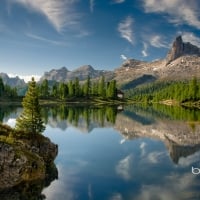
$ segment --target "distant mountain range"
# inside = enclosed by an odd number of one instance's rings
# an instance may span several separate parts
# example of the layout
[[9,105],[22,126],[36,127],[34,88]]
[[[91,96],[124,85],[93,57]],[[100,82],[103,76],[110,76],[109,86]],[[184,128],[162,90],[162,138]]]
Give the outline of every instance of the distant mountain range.
[[[190,79],[195,76],[200,79],[200,49],[196,46],[190,43],[184,43],[181,36],[178,36],[173,43],[172,47],[169,51],[165,58],[156,61],[148,62],[132,59],[127,60],[119,67],[112,71],[102,70],[96,70],[90,65],[85,65],[78,68],[70,72],[65,66],[59,69],[53,69],[48,72],[45,72],[38,82],[40,82],[46,79],[50,81],[67,82],[74,79],[78,77],[80,81],[85,81],[89,75],[91,79],[98,79],[103,75],[107,81],[115,79],[122,89],[127,89],[139,86],[146,83],[153,82],[159,80],[183,80]],[[1,72],[0,75],[3,79],[4,83],[13,86],[21,85],[25,84],[24,80],[23,80],[18,77],[13,78],[9,78],[7,74]]]
[[63,67],[59,69],[54,69],[48,72],[45,72],[43,76],[41,77],[40,81],[42,81],[46,79],[50,81],[58,81],[67,82],[76,78],[76,77],[79,78],[80,81],[82,81],[86,80],[89,75],[91,79],[95,79],[100,77],[103,76],[107,77],[108,79],[112,79],[114,74],[113,73],[112,71],[99,70],[95,70],[91,65],[84,65],[72,71],[70,71],[65,67]]
[[12,87],[21,86],[25,86],[26,84],[24,80],[19,78],[18,76],[14,77],[10,77],[5,73],[1,72],[3,73],[0,73],[0,77],[1,77],[4,83],[4,84],[8,85]]

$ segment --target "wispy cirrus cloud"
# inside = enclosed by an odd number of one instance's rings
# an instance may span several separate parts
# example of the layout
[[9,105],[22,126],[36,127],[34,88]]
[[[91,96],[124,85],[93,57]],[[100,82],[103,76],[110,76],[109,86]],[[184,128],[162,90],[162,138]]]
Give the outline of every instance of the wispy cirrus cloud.
[[112,0],[112,3],[117,4],[124,3],[126,1],[124,0]]
[[130,16],[128,16],[125,20],[121,21],[118,26],[118,30],[120,34],[121,37],[125,39],[132,44],[134,44],[133,28],[133,25],[134,21],[132,17]]
[[184,42],[189,42],[194,45],[198,46],[200,49],[200,38],[194,35],[194,33],[188,32],[183,32],[182,34],[182,38]]
[[200,11],[199,13],[200,2],[198,1],[178,0],[168,1],[170,0],[143,0],[143,6],[145,10],[146,13],[162,13],[167,14],[167,19],[168,17],[169,22],[176,24],[186,24],[197,28],[200,29]]
[[169,48],[169,44],[166,43],[162,37],[163,36],[158,35],[155,35],[151,36],[149,41],[151,45],[152,46],[158,48]]
[[148,46],[147,43],[144,42],[143,44],[143,48],[142,53],[143,57],[147,57],[148,55],[147,50]]
[[90,2],[90,12],[93,13],[94,11],[94,7],[95,3],[94,0],[89,0]]
[[39,13],[45,16],[48,20],[58,32],[62,32],[63,29],[67,26],[75,25],[75,24],[79,23],[80,15],[75,9],[75,4],[78,0],[52,0],[26,0],[9,0],[13,3],[17,3],[22,5],[28,9]]
[[30,33],[26,33],[26,36],[33,39],[41,41],[55,45],[62,46],[66,46],[66,43],[62,42],[64,41],[59,41],[48,39],[44,37]]

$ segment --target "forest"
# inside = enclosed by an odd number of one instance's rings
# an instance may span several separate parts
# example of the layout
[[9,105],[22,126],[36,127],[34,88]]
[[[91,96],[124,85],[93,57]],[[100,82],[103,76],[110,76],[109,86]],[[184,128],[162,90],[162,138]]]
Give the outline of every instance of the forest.
[[[75,79],[65,83],[63,82],[55,82],[57,81],[52,82],[47,80],[46,79],[39,83],[37,83],[37,87],[38,93],[40,99],[55,99],[62,100],[79,98],[79,99],[83,98],[84,99],[92,99],[97,98],[105,100],[109,100],[109,99],[113,100],[117,99],[117,89],[116,82],[117,81],[113,80],[109,82],[106,82],[104,76],[102,76],[99,80],[95,81],[91,81],[91,78],[88,76],[87,80],[83,82],[80,82],[78,78],[75,78]],[[12,88],[9,86],[3,83],[3,81],[0,77],[0,97],[3,98],[13,98],[21,96],[24,96],[27,90],[27,88],[25,88],[24,95],[20,93],[17,88]]]
[[141,87],[133,89],[127,90],[125,93],[126,97],[132,99],[136,101],[147,102],[159,102],[165,100],[175,100],[181,103],[188,102],[195,102],[200,100],[200,82],[195,76],[192,80],[188,81],[189,80],[181,81],[168,81],[158,82]]
[[40,99],[41,98],[54,98],[63,100],[73,98],[83,98],[87,99],[98,98],[96,97],[103,99],[117,99],[117,89],[116,82],[117,81],[113,80],[109,82],[106,82],[104,76],[101,77],[99,81],[94,82],[93,80],[93,83],[88,75],[87,79],[84,83],[80,83],[79,79],[77,78],[66,83],[62,82],[55,82],[51,85],[46,79],[42,81],[42,83],[37,86]]

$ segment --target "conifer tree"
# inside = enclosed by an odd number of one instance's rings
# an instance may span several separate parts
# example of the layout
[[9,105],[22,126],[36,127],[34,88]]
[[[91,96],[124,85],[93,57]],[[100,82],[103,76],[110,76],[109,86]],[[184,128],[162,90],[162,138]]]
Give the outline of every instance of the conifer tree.
[[31,82],[29,82],[28,89],[28,90],[22,102],[23,108],[22,114],[17,118],[16,125],[16,129],[19,130],[34,134],[41,133],[45,130],[45,126],[43,124],[42,117],[41,117],[39,101],[38,96],[38,92],[36,87],[36,83],[34,79],[33,77]]
[[4,92],[5,88],[2,78],[0,76],[0,96],[2,96]]

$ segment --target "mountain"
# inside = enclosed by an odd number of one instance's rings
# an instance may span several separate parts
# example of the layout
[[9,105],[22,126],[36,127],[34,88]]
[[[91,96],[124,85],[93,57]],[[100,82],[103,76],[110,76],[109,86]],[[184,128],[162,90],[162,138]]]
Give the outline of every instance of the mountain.
[[111,71],[100,70],[96,70],[90,65],[84,65],[72,71],[70,71],[65,67],[63,67],[59,69],[54,69],[48,72],[45,72],[43,76],[41,77],[40,82],[46,79],[50,81],[52,81],[67,82],[76,78],[76,77],[79,78],[80,81],[82,81],[86,80],[89,75],[91,79],[100,78],[103,74],[107,80],[113,78],[113,72]]
[[24,80],[19,78],[18,76],[14,77],[10,77],[5,73],[0,73],[0,77],[1,77],[4,83],[4,84],[8,85],[12,87],[18,87],[25,86],[26,84]]
[[[174,162],[177,163],[181,157],[186,157],[195,153],[200,150],[200,138],[199,134],[200,126],[197,124],[193,130],[189,124],[179,120],[175,121],[168,119],[164,117],[157,117],[152,113],[156,110],[152,109],[148,111],[138,108],[131,107],[133,108],[117,114],[116,121],[114,127],[123,137],[123,142],[131,139],[140,138],[150,138],[163,141],[163,142],[168,149],[171,157]],[[159,116],[160,114],[163,112],[159,112]]]
[[165,80],[189,80],[194,77],[200,78],[200,49],[196,46],[188,42],[183,42],[182,37],[178,36],[173,43],[171,48],[165,58],[158,60],[150,62],[140,61],[142,60],[131,59],[127,60],[120,66],[113,71],[100,70],[96,70],[90,65],[85,65],[78,68],[74,70],[70,71],[65,67],[58,69],[54,69],[48,72],[45,72],[43,76],[41,77],[40,82],[46,79],[50,81],[56,81],[67,82],[76,78],[77,77],[81,81],[85,81],[89,75],[93,80],[101,78],[100,76],[104,75],[106,81],[111,81],[109,80],[115,79],[120,87],[123,89],[128,89],[140,86],[147,83],[154,82],[158,80],[162,81]]
[[65,81],[65,80],[67,76],[69,71],[68,70],[66,67],[61,67],[63,68],[57,69],[59,70],[53,69],[50,71],[49,72],[45,72],[44,74],[40,79],[40,81],[42,81],[46,79],[48,80],[59,81]]
[[188,80],[194,77],[200,78],[200,49],[194,45],[190,43],[184,43],[179,35],[173,43],[172,47],[169,52],[164,59],[159,60],[151,62],[146,62],[133,59],[127,60],[118,68],[114,70],[114,78],[117,82],[123,89],[128,89],[136,87],[140,85],[159,80]]
[[197,47],[188,42],[186,43],[185,44],[182,40],[182,37],[180,36],[178,36],[174,42],[171,49],[168,54],[166,59],[166,63],[169,64],[169,63],[177,58],[178,58],[185,55],[195,55],[200,56],[200,49]]

